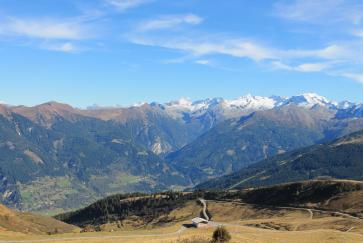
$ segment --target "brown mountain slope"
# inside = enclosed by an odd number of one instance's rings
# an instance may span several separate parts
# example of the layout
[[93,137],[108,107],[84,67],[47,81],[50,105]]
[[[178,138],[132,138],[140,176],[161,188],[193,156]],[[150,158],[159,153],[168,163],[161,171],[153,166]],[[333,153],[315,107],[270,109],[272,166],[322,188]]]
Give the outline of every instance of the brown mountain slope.
[[14,211],[0,204],[0,232],[16,232],[28,234],[44,234],[65,233],[78,232],[79,228],[75,226],[67,224],[50,217],[47,217],[29,213],[25,213]]
[[69,105],[56,102],[49,102],[31,107],[23,106],[19,106],[11,107],[10,110],[15,113],[23,116],[34,122],[35,122],[46,127],[50,127],[54,122],[57,117],[61,117],[67,120],[71,121],[75,121],[77,117],[82,116],[81,111],[70,106]]
[[46,128],[51,129],[54,125],[63,121],[72,122],[72,123],[95,119],[105,122],[112,123],[126,129],[133,140],[140,145],[157,154],[165,153],[179,149],[198,136],[202,132],[201,124],[197,123],[186,124],[180,119],[173,117],[160,106],[145,104],[141,106],[129,107],[125,108],[121,107],[103,107],[95,109],[81,109],[73,107],[69,105],[56,102],[48,102],[33,107],[21,106],[8,107],[0,105],[0,114],[4,115],[13,113],[25,117],[33,122]]

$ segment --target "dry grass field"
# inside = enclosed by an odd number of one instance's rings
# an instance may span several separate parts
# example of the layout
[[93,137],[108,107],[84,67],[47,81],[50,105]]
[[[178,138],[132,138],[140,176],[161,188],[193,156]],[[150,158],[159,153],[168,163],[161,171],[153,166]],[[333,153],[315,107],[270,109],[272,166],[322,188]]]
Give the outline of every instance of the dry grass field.
[[[233,237],[231,242],[262,243],[312,243],[321,242],[352,243],[363,242],[363,220],[355,219],[342,216],[333,216],[329,213],[310,211],[306,209],[276,209],[258,208],[254,206],[228,202],[209,202],[209,211],[214,216],[212,220],[218,224],[224,224]],[[197,228],[181,228],[182,225],[190,223],[190,219],[199,215],[200,207],[195,202],[190,202],[185,207],[177,209],[170,213],[169,217],[173,217],[176,220],[167,225],[160,226],[154,225],[147,228],[133,229],[124,229],[120,231],[107,232],[71,233],[41,236],[34,234],[14,233],[9,230],[2,229],[0,236],[0,242],[43,242],[45,243],[50,242],[63,243],[67,242],[78,243],[114,243],[118,242],[133,243],[149,242],[153,243],[170,242],[177,242],[183,239],[189,239],[195,237],[201,237],[209,240],[215,227]],[[103,228],[110,231],[113,229],[112,225],[105,225]]]
[[33,234],[56,233],[61,233],[78,232],[81,230],[77,227],[72,225],[66,224],[53,218],[30,213],[23,213],[14,211],[0,204],[0,228],[1,234],[14,234],[11,232],[17,232],[25,234]]

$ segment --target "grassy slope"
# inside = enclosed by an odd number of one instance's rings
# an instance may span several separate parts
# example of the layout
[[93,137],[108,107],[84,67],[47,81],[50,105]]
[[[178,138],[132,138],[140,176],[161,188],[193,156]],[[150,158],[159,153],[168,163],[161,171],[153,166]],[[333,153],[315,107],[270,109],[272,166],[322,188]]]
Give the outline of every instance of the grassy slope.
[[28,234],[45,234],[64,233],[79,232],[79,228],[75,226],[64,223],[53,218],[38,215],[29,213],[25,213],[13,211],[2,205],[0,205],[0,225],[1,231],[25,233]]

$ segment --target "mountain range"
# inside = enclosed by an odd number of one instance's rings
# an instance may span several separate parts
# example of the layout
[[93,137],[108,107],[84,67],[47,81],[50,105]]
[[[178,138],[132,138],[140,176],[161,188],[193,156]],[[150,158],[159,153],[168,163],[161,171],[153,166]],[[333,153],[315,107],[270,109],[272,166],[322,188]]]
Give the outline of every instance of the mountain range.
[[162,104],[154,103],[137,105],[130,107],[94,107],[86,109],[75,108],[65,104],[50,102],[33,107],[0,105],[0,179],[1,202],[7,205],[18,209],[53,213],[82,206],[98,198],[118,192],[124,193],[136,191],[151,192],[189,187],[209,179],[235,172],[264,159],[300,148],[324,142],[363,129],[363,105],[350,102],[332,102],[321,96],[311,93],[290,97],[264,97],[248,95],[232,100],[217,98],[192,102],[187,99]]

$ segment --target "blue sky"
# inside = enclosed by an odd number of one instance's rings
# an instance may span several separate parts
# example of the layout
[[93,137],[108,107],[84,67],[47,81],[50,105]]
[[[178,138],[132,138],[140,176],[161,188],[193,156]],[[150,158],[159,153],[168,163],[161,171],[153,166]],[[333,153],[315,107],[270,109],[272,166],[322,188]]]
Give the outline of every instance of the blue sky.
[[293,0],[285,1],[213,0],[186,0],[180,1],[154,0],[0,0],[0,100],[5,103],[32,105],[52,100],[68,103],[80,107],[85,107],[96,103],[100,105],[129,105],[137,102],[150,101],[163,102],[189,96],[193,100],[211,97],[233,98],[249,93],[256,95],[279,95],[288,96],[308,92],[316,92],[331,99],[363,102],[363,2],[350,0]]

